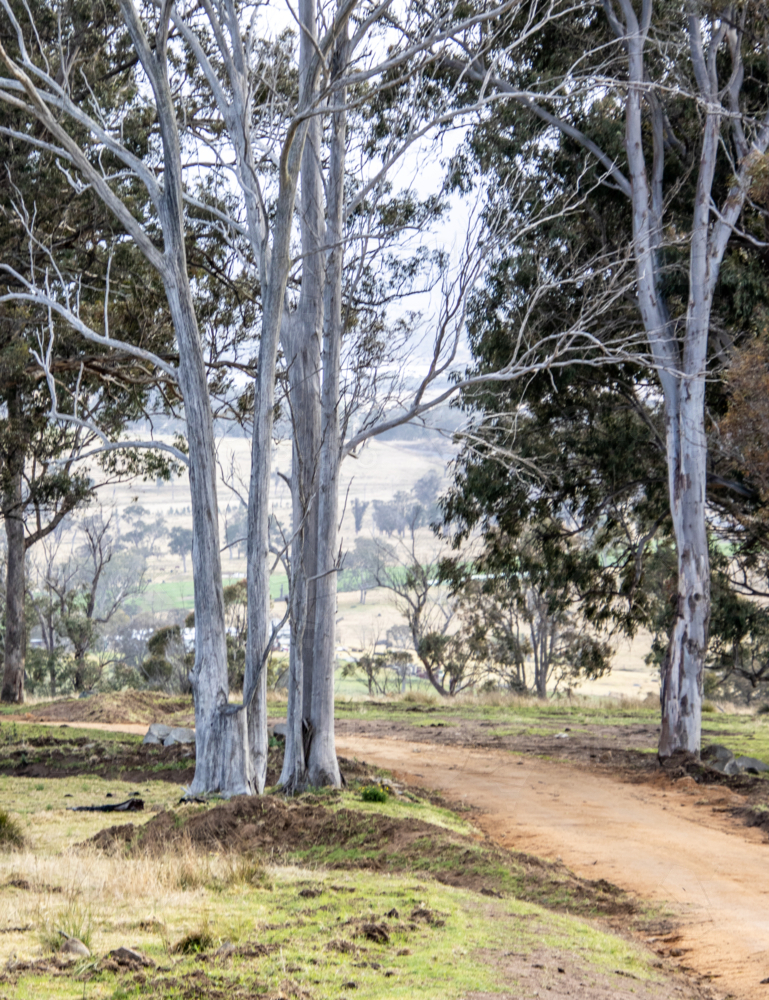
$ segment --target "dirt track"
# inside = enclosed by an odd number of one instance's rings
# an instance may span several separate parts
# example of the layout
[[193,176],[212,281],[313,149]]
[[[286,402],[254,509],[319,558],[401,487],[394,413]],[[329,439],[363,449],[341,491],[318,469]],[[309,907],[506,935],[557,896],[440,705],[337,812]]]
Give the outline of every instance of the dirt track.
[[760,982],[769,976],[769,845],[760,831],[737,828],[716,810],[743,800],[726,789],[701,787],[688,777],[672,785],[629,784],[567,764],[520,757],[501,751],[469,750],[426,743],[345,735],[337,738],[339,753],[391,769],[408,781],[431,788],[480,809],[479,825],[501,845],[562,860],[580,876],[606,879],[649,900],[665,904],[681,923],[680,940],[668,944],[684,966],[711,978],[716,992],[748,1000],[769,997],[769,986]]
[[[745,799],[724,787],[698,785],[689,777],[673,783],[661,772],[658,784],[624,781],[606,771],[592,771],[579,763],[549,760],[493,749],[469,749],[457,746],[352,733],[348,731],[337,736],[338,753],[393,770],[409,783],[437,789],[450,799],[467,803],[480,811],[474,819],[496,842],[512,849],[560,859],[578,875],[593,879],[604,878],[672,912],[679,926],[680,940],[650,941],[649,945],[710,980],[717,994],[747,1000],[769,1000],[769,954],[769,843],[761,830],[742,828],[728,813],[729,807],[742,805]],[[94,723],[92,728],[136,732],[137,725]]]

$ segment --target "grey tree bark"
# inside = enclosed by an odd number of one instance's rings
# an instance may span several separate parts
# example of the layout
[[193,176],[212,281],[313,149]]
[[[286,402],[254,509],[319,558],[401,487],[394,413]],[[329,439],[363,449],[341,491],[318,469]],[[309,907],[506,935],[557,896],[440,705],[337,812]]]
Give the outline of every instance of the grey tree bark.
[[[327,187],[327,238],[329,247],[325,280],[324,303],[322,410],[322,431],[318,483],[317,579],[316,588],[315,657],[311,706],[311,721],[313,734],[308,763],[308,779],[312,786],[330,785],[338,787],[341,781],[335,746],[334,725],[334,685],[337,601],[339,472],[341,452],[339,408],[342,329],[342,288],[345,239],[346,88],[340,87],[334,93],[331,110],[331,131]],[[334,52],[331,69],[333,78],[340,78],[347,66],[348,36],[346,22]]]
[[[300,224],[303,265],[299,306],[284,324],[281,338],[289,386],[288,401],[293,432],[292,449],[292,540],[291,651],[286,749],[280,783],[288,794],[301,790],[306,782],[305,746],[312,742],[311,716],[315,647],[318,516],[317,497],[317,463],[320,444],[320,382],[325,230],[325,203],[323,186],[322,118],[316,114],[309,123],[301,164]],[[300,18],[304,27],[300,41],[300,70],[305,76],[303,86],[314,102],[318,101],[317,83],[308,76],[317,44],[317,12],[314,0],[300,0]]]
[[2,702],[19,703],[24,702],[25,672],[25,640],[26,634],[24,608],[25,586],[25,536],[22,488],[22,469],[18,467],[8,469],[8,479],[4,493],[2,508],[6,534],[7,548],[4,659],[3,681],[1,698]]

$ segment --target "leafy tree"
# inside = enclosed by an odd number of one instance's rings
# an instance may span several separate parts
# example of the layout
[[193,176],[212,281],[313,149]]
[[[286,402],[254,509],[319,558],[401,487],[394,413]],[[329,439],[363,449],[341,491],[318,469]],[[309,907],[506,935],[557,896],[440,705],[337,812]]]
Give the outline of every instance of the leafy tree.
[[[601,68],[616,83],[597,95],[578,66],[604,57],[613,35],[633,20],[632,5],[592,7],[568,29],[554,23],[527,47],[527,59],[510,60],[505,71],[509,97],[480,122],[453,163],[452,182],[465,189],[483,180],[489,184],[491,209],[509,220],[506,238],[491,246],[486,284],[471,307],[470,328],[476,372],[493,371],[513,355],[522,329],[546,348],[547,338],[580,320],[598,343],[626,343],[626,358],[605,367],[565,367],[531,378],[525,396],[500,383],[464,393],[464,405],[474,417],[443,512],[457,542],[480,526],[487,544],[480,564],[485,571],[514,578],[515,564],[505,558],[529,534],[539,539],[549,574],[558,579],[563,542],[573,537],[580,565],[574,569],[578,599],[588,622],[633,633],[642,624],[651,625],[659,610],[646,561],[667,539],[678,537],[678,557],[694,549],[684,538],[669,472],[682,464],[672,453],[696,440],[697,464],[709,527],[733,549],[735,567],[753,577],[761,561],[760,497],[747,469],[720,432],[729,404],[719,373],[752,329],[766,304],[765,262],[752,237],[721,228],[723,262],[712,269],[709,294],[695,293],[708,312],[704,330],[693,331],[688,305],[702,276],[692,255],[693,214],[712,236],[722,223],[697,217],[698,189],[705,202],[733,208],[734,160],[725,154],[707,178],[697,173],[704,126],[694,97],[704,80],[692,81],[688,49],[702,29],[718,47],[728,12],[696,9],[687,25],[682,14],[651,3],[644,9],[670,46],[654,52],[641,32],[639,61],[628,67],[625,48],[615,50],[616,62]],[[665,608],[669,658],[662,753],[669,753],[678,739],[698,742],[697,649],[706,657],[701,628],[684,673],[680,633],[695,603]],[[651,274],[672,358],[690,334],[700,352],[709,343],[710,380],[704,382],[705,360],[696,368],[701,407],[696,415],[676,408],[680,385],[649,365],[649,352],[637,335],[650,318],[648,278]],[[735,98],[744,111],[745,128],[753,129],[752,110],[766,106],[766,54],[757,55],[740,27],[725,63],[745,59],[759,75]],[[530,96],[549,80],[574,71],[570,96],[557,106]],[[709,117],[707,126],[721,128],[720,151],[741,144],[735,119]],[[758,231],[762,202],[746,202],[741,224],[749,235]],[[623,81],[643,63],[647,74],[643,98]],[[680,81],[679,87],[657,94],[652,81],[668,71]],[[692,593],[692,566],[672,577],[674,587]],[[655,216],[659,229],[644,243],[635,224]],[[654,188],[657,201],[645,215],[638,207],[639,192]],[[613,308],[598,312],[590,305],[615,288]],[[633,144],[626,137],[643,122],[647,131]],[[673,440],[682,421],[690,421],[683,443]],[[706,599],[711,583],[708,576],[696,592]],[[714,605],[711,633],[723,623]],[[660,170],[650,182],[651,154]],[[651,332],[651,354],[659,346]]]
[[118,566],[122,556],[116,549],[111,517],[95,514],[66,526],[85,539],[68,558],[62,558],[63,525],[42,543],[42,560],[35,562],[33,581],[28,591],[28,625],[39,627],[43,645],[30,662],[30,678],[34,689],[48,688],[50,695],[70,683],[77,692],[89,689],[106,678],[105,672],[119,664],[122,655],[106,640],[107,627],[145,588],[144,561],[138,566],[133,558],[128,566]]
[[183,569],[186,574],[186,556],[192,552],[193,540],[193,531],[189,528],[175,526],[170,530],[169,551],[173,554],[181,556],[183,563]]
[[395,558],[395,551],[391,546],[377,540],[364,538],[356,538],[353,550],[345,555],[339,582],[339,590],[358,588],[360,595],[360,603],[365,605],[368,590],[377,585],[377,573],[383,562]]
[[192,689],[188,675],[191,664],[190,657],[185,651],[179,624],[158,628],[150,637],[147,643],[148,654],[141,663],[140,670],[148,687],[155,688],[174,694],[189,694]]
[[352,503],[352,509],[354,518],[355,530],[356,534],[361,533],[363,518],[369,505],[368,501],[363,501],[358,498],[355,498]]

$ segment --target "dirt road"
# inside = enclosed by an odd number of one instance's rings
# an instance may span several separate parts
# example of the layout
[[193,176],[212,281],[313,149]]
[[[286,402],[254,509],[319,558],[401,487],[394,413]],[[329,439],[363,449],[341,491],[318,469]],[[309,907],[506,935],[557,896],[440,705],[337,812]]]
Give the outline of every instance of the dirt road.
[[[745,801],[724,787],[698,785],[689,777],[673,783],[661,773],[659,784],[625,782],[605,771],[592,771],[577,763],[522,755],[505,750],[475,749],[352,733],[348,731],[337,736],[338,753],[389,768],[410,783],[439,790],[451,800],[463,801],[481,811],[474,819],[494,840],[508,848],[559,859],[579,875],[593,879],[604,878],[672,911],[680,927],[680,939],[668,945],[682,965],[711,978],[716,991],[743,1000],[769,999],[769,942],[769,846],[761,831],[738,826],[726,810]],[[92,723],[94,729],[132,732],[145,731],[145,725]]]
[[507,847],[561,860],[580,876],[606,879],[649,900],[666,904],[681,924],[681,937],[674,945],[682,964],[711,979],[718,992],[746,1000],[769,998],[769,984],[760,983],[769,976],[769,847],[760,831],[737,828],[717,810],[742,802],[739,796],[721,788],[702,788],[688,777],[672,785],[627,784],[565,763],[521,758],[503,751],[470,750],[403,741],[346,735],[337,739],[339,753],[391,769],[407,781],[442,791],[448,798],[465,802],[483,811],[476,821],[492,838]]

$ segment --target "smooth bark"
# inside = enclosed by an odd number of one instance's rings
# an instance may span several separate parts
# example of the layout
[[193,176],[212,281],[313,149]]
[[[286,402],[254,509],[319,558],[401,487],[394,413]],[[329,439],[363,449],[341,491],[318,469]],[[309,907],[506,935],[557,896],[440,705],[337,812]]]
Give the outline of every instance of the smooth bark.
[[3,509],[7,546],[7,559],[3,682],[1,699],[4,703],[24,703],[25,675],[25,646],[26,634],[24,608],[25,586],[25,534],[21,468],[16,467],[9,470],[7,486],[3,500]]
[[[303,264],[300,300],[297,310],[284,325],[281,339],[289,386],[289,403],[293,434],[292,453],[291,637],[287,739],[281,785],[291,794],[302,789],[306,781],[305,745],[312,742],[311,713],[315,650],[318,517],[317,492],[317,464],[320,445],[320,383],[325,229],[322,166],[322,123],[319,114],[309,122],[301,166],[300,219]],[[315,0],[300,0],[300,15],[304,28],[300,42],[300,70],[304,78],[303,88],[317,101],[317,88],[310,74],[313,56],[317,45],[317,13]]]
[[[315,657],[311,706],[313,735],[308,762],[308,779],[312,786],[341,785],[341,778],[335,748],[334,723],[334,687],[336,639],[339,473],[341,454],[339,409],[342,326],[342,293],[345,223],[345,216],[346,90],[340,87],[335,93],[331,119],[331,133],[327,190],[327,240],[329,246],[324,297],[323,378],[321,401],[322,409],[322,432],[318,484],[318,540],[315,637]],[[336,45],[331,72],[338,77],[345,71],[347,60],[347,24]]]

